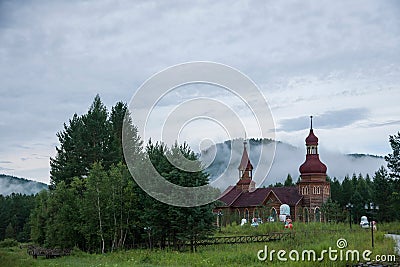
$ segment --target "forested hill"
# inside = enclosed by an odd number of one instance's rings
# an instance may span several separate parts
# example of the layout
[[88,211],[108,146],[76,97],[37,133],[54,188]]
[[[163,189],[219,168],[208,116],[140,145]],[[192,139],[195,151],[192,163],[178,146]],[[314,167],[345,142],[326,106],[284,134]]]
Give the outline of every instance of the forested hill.
[[[255,169],[260,156],[261,147],[267,151],[271,151],[275,143],[276,149],[274,160],[269,173],[264,182],[265,186],[279,182],[283,182],[289,173],[295,182],[300,175],[299,167],[305,160],[305,146],[301,148],[285,143],[268,139],[250,139],[248,145],[249,157]],[[386,167],[386,163],[383,157],[363,154],[342,154],[338,152],[330,151],[325,150],[323,146],[319,145],[319,152],[321,161],[326,164],[328,168],[327,173],[331,178],[335,177],[341,182],[347,174],[350,178],[354,173],[358,175],[360,172],[364,177],[367,173],[372,177],[377,170],[382,166]],[[215,161],[206,169],[212,181],[221,174],[225,169],[229,160],[232,146],[232,141],[228,140],[223,143],[216,144],[216,151],[210,151],[213,149],[208,149],[202,154],[211,154],[216,153]],[[238,170],[239,162],[243,149],[242,140],[239,140],[240,145],[236,145],[232,152],[234,161],[227,170],[229,177],[234,177],[227,182],[227,184],[221,185],[221,189],[229,185],[236,182],[238,178]],[[260,162],[260,164],[270,164],[267,162]]]
[[0,175],[0,195],[9,195],[12,193],[18,193],[30,195],[31,194],[35,194],[44,189],[48,189],[48,185],[43,183],[25,179],[7,175],[1,174]]

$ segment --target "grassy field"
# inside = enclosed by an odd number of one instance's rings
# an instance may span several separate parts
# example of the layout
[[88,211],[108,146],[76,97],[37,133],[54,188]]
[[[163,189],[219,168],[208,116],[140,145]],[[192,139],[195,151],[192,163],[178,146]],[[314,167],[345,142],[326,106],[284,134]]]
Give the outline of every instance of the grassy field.
[[[217,245],[205,247],[200,247],[196,253],[173,251],[169,250],[135,250],[115,252],[102,255],[92,255],[75,250],[71,256],[54,259],[46,259],[42,257],[35,260],[26,253],[26,249],[22,249],[18,246],[0,248],[0,266],[268,266],[346,266],[346,260],[330,261],[327,253],[324,254],[324,260],[315,262],[303,261],[296,262],[289,259],[289,252],[295,249],[301,254],[303,250],[315,250],[318,259],[323,250],[338,250],[337,254],[340,260],[340,251],[343,251],[343,259],[347,250],[359,250],[361,259],[363,250],[371,250],[371,234],[370,230],[360,229],[356,224],[351,232],[348,225],[340,224],[328,224],[314,223],[306,224],[296,223],[295,227],[296,237],[292,239],[263,243],[256,243],[229,245]],[[394,223],[381,226],[375,234],[375,247],[369,257],[374,260],[376,255],[385,255],[394,254],[394,240],[383,237],[385,233],[391,230],[400,231],[400,223]],[[219,236],[264,234],[269,232],[284,231],[282,224],[278,223],[262,224],[258,228],[234,226],[222,228],[222,232],[216,232]],[[276,252],[273,256],[273,261],[268,260],[260,261],[257,257],[257,252],[264,249],[264,245],[268,245],[268,253],[272,250],[285,250],[288,262],[278,261]],[[336,243],[339,238],[344,238],[347,242],[347,247],[339,249]],[[399,261],[400,256],[396,256]]]

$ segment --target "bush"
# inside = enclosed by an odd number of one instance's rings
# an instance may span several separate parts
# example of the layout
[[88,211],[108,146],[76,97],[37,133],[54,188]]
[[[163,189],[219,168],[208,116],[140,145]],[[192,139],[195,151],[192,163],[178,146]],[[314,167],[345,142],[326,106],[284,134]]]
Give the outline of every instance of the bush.
[[12,239],[6,239],[2,241],[0,241],[0,248],[13,247],[18,245],[18,242],[16,240]]

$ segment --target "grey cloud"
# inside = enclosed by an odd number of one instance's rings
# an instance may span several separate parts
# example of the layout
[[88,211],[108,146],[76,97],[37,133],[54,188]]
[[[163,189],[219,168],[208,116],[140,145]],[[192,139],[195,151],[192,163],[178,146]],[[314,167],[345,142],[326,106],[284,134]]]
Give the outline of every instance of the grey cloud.
[[[329,111],[319,115],[313,116],[313,121],[316,128],[326,129],[333,128],[339,128],[347,126],[352,124],[360,120],[367,118],[369,113],[368,109],[364,108],[349,108],[351,109],[346,109],[334,111]],[[279,123],[280,126],[277,129],[277,131],[287,131],[285,132],[297,131],[310,128],[310,120],[309,116],[302,116],[294,118],[281,120]]]
[[12,171],[15,169],[9,168],[0,167],[0,171]]
[[400,125],[400,120],[388,120],[388,121],[373,123],[371,123],[364,127],[381,127],[393,125]]
[[[77,1],[0,1],[0,118],[0,157],[6,151],[15,151],[14,143],[28,148],[27,143],[48,143],[49,154],[54,152],[55,134],[74,113],[83,114],[97,92],[109,107],[119,100],[128,102],[137,87],[153,74],[171,65],[194,60],[207,60],[225,63],[241,70],[260,84],[271,82],[304,73],[324,74],[339,70],[353,75],[357,70],[382,80],[382,73],[376,71],[392,64],[396,68],[400,59],[400,27],[399,4],[389,1],[324,1],[316,3],[310,1],[268,2],[249,2],[205,1],[194,3],[175,1],[119,1],[105,0],[89,2]],[[398,83],[398,75],[394,75],[391,81],[395,87]],[[270,86],[280,91],[286,87],[278,82],[279,87]],[[166,104],[173,103],[174,99],[166,99]]]

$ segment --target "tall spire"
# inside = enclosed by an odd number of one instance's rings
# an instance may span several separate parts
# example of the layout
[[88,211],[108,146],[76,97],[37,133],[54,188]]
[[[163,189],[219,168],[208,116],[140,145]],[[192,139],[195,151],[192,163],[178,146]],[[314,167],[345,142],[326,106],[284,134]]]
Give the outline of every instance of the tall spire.
[[239,170],[239,180],[236,185],[236,188],[243,191],[252,191],[255,187],[255,183],[252,179],[252,173],[253,167],[251,163],[248,155],[246,146],[247,142],[248,141],[244,140],[243,143],[244,144],[242,157],[238,168]]
[[311,114],[310,119],[310,131],[308,136],[305,141],[306,141],[306,146],[314,145],[318,145],[318,139],[315,135],[313,131],[313,117]]
[[244,144],[242,157],[240,163],[238,170],[239,168],[239,178],[250,178],[251,180],[252,175],[251,173],[253,169],[253,167],[250,161],[247,151],[247,147],[246,146],[247,142],[245,139],[243,143]]
[[308,173],[326,173],[327,167],[326,169],[326,165],[321,162],[319,158],[318,149],[318,137],[314,134],[312,126],[312,120],[313,116],[310,116],[310,130],[309,134],[305,140],[306,144],[306,148],[307,152],[306,156],[306,160],[300,167],[300,172],[302,175]]
[[249,168],[253,169],[252,168],[252,165],[251,165],[247,151],[247,146],[246,148],[247,142],[245,139],[243,143],[244,144],[242,157],[241,160],[239,167],[240,168],[238,169],[243,171]]

